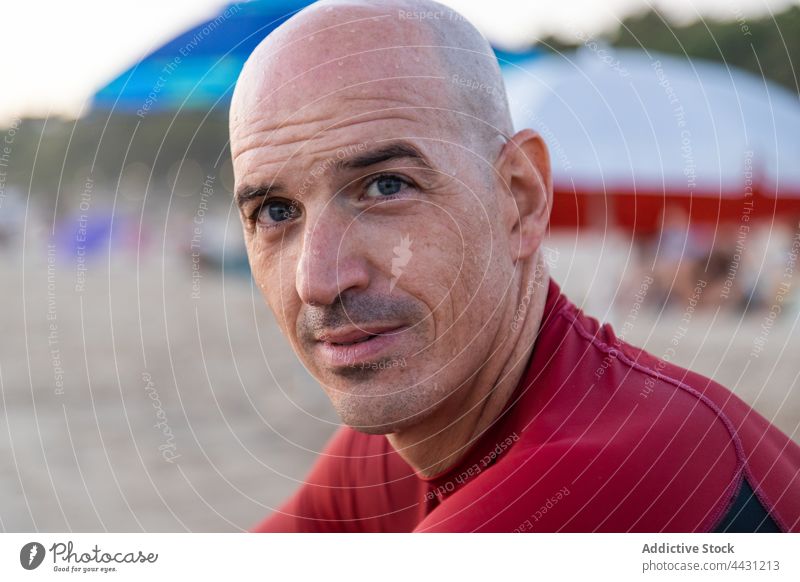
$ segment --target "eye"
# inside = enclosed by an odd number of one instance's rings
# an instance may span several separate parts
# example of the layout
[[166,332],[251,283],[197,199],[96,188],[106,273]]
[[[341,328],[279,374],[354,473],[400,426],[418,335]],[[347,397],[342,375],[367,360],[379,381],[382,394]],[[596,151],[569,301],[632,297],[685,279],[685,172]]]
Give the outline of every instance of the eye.
[[410,186],[410,183],[404,179],[393,175],[381,175],[372,179],[367,186],[365,196],[372,198],[388,198],[398,194],[406,188]]
[[268,199],[257,209],[255,217],[259,223],[269,225],[282,222],[293,219],[299,215],[299,209],[295,203],[287,200],[279,199]]

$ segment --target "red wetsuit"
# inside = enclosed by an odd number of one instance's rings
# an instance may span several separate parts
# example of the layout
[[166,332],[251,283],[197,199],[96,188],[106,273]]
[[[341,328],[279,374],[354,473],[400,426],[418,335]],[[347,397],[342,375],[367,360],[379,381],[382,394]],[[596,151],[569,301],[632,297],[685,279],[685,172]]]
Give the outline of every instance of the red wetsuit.
[[381,532],[644,531],[800,531],[800,447],[724,387],[707,378],[665,362],[618,339],[610,327],[582,314],[551,280],[542,322],[527,370],[504,412],[454,467],[432,478],[419,478],[382,435],[368,435],[344,427],[334,435],[301,488],[272,515],[252,529],[259,532]]

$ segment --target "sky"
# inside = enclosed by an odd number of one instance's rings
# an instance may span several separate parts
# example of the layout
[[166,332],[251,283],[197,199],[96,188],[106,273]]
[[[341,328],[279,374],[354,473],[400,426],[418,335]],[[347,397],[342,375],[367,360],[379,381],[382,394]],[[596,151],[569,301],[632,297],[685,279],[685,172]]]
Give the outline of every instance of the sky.
[[[182,31],[218,13],[228,3],[222,0],[10,0],[0,7],[0,20],[3,24],[3,59],[0,65],[0,124],[5,125],[19,116],[78,116],[87,109],[93,92],[152,50]],[[691,21],[700,17],[741,18],[778,11],[799,0],[644,0],[559,0],[552,2],[537,0],[440,0],[463,13],[495,44],[511,48],[554,33],[565,36],[592,35],[614,28],[616,22],[632,12],[644,10],[652,6],[681,21]]]

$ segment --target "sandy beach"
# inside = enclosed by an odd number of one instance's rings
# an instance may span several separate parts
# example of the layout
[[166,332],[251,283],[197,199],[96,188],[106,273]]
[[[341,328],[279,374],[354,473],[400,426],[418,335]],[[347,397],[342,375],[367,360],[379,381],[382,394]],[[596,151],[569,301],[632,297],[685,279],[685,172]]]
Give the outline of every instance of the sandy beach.
[[[143,258],[128,250],[100,253],[80,266],[73,256],[48,249],[46,239],[30,232],[25,249],[1,250],[0,327],[0,528],[4,531],[243,531],[262,518],[295,488],[338,423],[325,395],[296,359],[247,275],[222,273],[175,252],[152,252]],[[787,311],[771,326],[764,350],[756,357],[750,357],[763,322],[763,313],[746,317],[706,310],[695,312],[670,358],[725,384],[796,440],[800,432],[800,391],[797,387],[800,335],[796,333],[797,313]],[[574,252],[575,240],[552,242],[559,250],[553,275],[572,299],[619,330],[629,318],[635,295],[615,293],[619,272],[626,270],[625,252],[606,248],[609,258]],[[668,351],[683,314],[643,309],[626,329],[625,339],[663,357]],[[600,266],[602,277],[590,277]]]

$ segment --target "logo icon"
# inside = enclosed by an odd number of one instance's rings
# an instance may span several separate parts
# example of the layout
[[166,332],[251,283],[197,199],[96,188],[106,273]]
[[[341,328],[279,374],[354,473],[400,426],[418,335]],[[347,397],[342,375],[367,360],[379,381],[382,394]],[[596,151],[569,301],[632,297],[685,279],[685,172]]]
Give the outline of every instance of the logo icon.
[[43,545],[37,542],[29,542],[23,546],[20,552],[20,562],[23,568],[27,570],[32,570],[38,567],[43,561],[45,557],[45,549]]
[[401,237],[400,244],[394,247],[393,250],[395,256],[392,258],[391,267],[392,278],[390,282],[390,293],[392,292],[403,271],[403,267],[407,265],[412,256],[411,247],[411,243],[409,235],[405,235],[404,237]]

